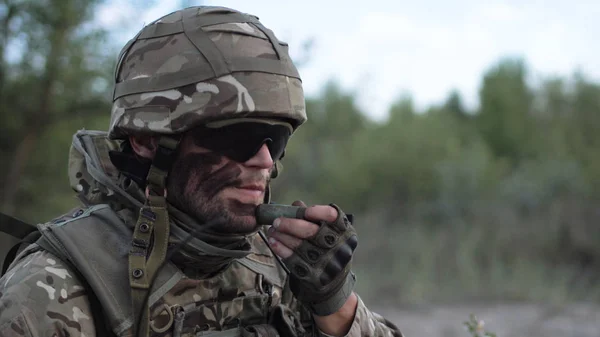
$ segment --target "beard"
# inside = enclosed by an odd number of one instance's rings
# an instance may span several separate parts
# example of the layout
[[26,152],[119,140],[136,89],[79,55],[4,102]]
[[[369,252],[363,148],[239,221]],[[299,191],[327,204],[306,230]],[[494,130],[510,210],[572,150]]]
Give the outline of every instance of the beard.
[[238,200],[224,197],[221,192],[227,187],[240,187],[245,180],[263,185],[269,182],[269,177],[255,171],[247,172],[242,177],[242,170],[237,163],[215,153],[208,153],[189,153],[182,156],[175,162],[169,175],[167,190],[168,199],[171,204],[196,220],[201,224],[218,219],[218,224],[209,230],[215,232],[227,234],[246,234],[255,231],[258,227],[255,215],[256,203],[244,203]]

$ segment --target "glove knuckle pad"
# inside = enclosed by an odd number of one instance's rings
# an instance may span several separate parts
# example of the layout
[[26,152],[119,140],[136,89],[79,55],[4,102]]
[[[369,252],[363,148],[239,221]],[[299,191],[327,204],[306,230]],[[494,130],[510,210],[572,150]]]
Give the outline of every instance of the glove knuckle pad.
[[346,266],[350,261],[352,257],[353,252],[350,246],[346,245],[344,245],[339,248],[335,254],[335,259],[333,260],[337,260],[342,267]]
[[333,259],[328,262],[319,278],[321,285],[326,285],[329,283],[338,276],[343,269],[343,266],[337,260]]
[[335,232],[327,225],[323,225],[319,230],[315,236],[313,241],[319,246],[325,248],[333,248],[336,244],[338,240],[339,235]]
[[300,258],[312,265],[317,265],[319,261],[324,254],[324,252],[315,245],[309,241],[304,241],[297,249],[296,247],[295,253],[298,254]]
[[295,261],[291,267],[291,272],[297,277],[301,279],[305,279],[309,278],[311,273],[310,270],[309,266],[302,262],[299,259]]
[[354,234],[350,236],[346,241],[347,246],[350,248],[352,253],[354,252],[358,245],[358,240],[357,235]]

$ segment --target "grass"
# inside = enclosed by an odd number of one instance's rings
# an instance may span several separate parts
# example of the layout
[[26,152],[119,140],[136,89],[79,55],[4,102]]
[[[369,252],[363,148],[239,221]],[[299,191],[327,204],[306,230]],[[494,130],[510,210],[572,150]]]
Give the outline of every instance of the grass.
[[[424,217],[410,216],[390,220],[381,212],[375,212],[358,217],[355,226],[359,234],[359,246],[353,266],[358,278],[357,289],[367,301],[375,301],[380,304],[393,305],[436,303],[507,301],[539,302],[555,304],[571,301],[598,301],[600,297],[600,288],[594,280],[599,271],[594,266],[582,268],[577,260],[571,259],[573,247],[565,246],[559,230],[561,222],[544,213],[530,214],[527,219],[506,212],[480,210],[476,213],[456,218],[444,218],[432,221]],[[493,218],[492,214],[502,214]]]
[[484,321],[479,319],[473,314],[471,314],[468,321],[463,323],[469,333],[473,337],[497,337],[496,334],[485,330],[484,327]]

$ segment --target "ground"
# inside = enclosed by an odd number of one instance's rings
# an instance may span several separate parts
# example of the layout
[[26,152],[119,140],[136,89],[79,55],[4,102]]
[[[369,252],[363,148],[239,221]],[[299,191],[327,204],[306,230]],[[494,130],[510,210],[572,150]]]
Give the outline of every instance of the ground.
[[600,307],[589,304],[576,303],[557,306],[534,304],[460,304],[453,306],[449,305],[396,308],[372,306],[374,310],[379,312],[399,326],[406,337],[465,337],[470,336],[462,323],[468,319],[472,312],[485,322],[485,329],[496,333],[498,337],[600,337]]

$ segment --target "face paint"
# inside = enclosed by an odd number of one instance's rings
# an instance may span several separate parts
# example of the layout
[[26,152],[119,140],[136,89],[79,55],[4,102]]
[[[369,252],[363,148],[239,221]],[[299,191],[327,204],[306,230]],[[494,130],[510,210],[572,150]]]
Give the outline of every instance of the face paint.
[[257,227],[254,213],[257,203],[244,203],[238,200],[224,197],[222,192],[229,187],[239,187],[245,182],[251,182],[264,186],[268,183],[269,177],[259,170],[249,170],[243,173],[240,164],[213,152],[203,153],[189,152],[181,155],[175,163],[170,173],[168,196],[171,203],[182,211],[197,219],[201,223],[219,217],[225,218],[227,222],[214,229],[221,232],[242,234],[247,232],[251,232]]

